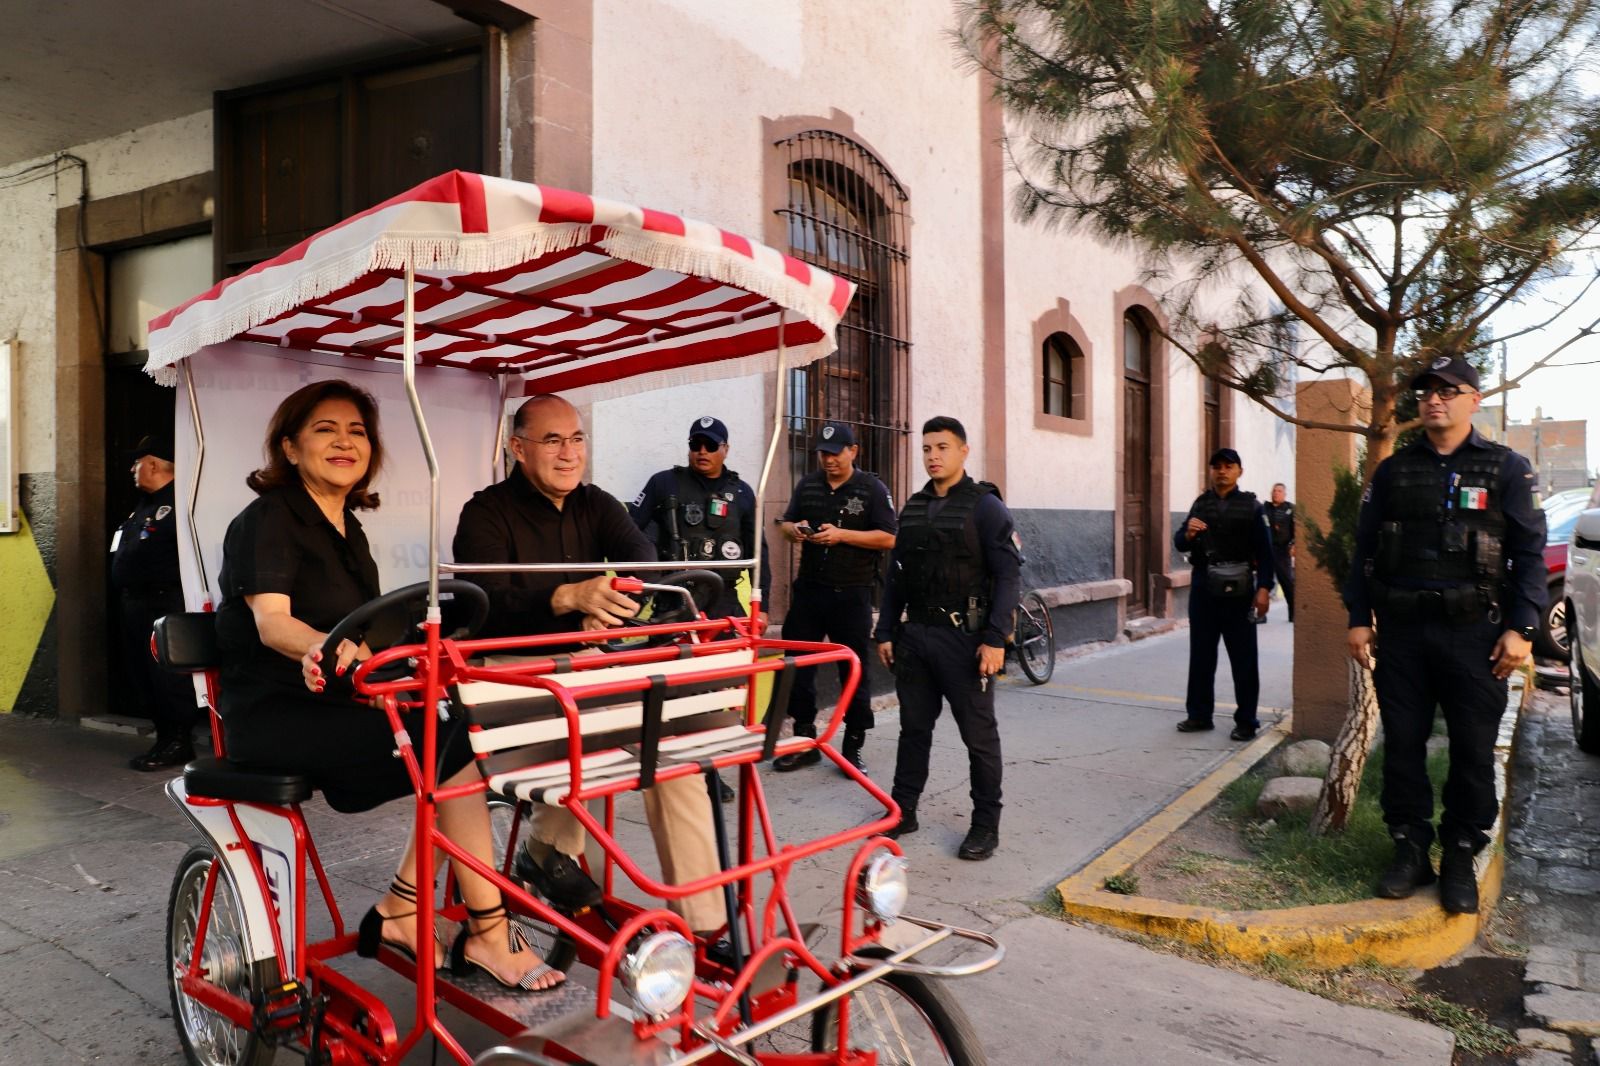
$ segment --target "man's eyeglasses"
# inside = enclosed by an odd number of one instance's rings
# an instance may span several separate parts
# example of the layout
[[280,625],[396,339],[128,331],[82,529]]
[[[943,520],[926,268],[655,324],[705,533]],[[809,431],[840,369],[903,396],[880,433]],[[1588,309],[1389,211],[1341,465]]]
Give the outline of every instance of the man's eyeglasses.
[[579,432],[568,436],[562,436],[555,434],[550,434],[537,439],[517,434],[512,435],[518,438],[546,453],[557,453],[569,444],[576,449],[582,449],[586,447],[586,434]]
[[1436,395],[1442,400],[1450,401],[1465,393],[1475,391],[1467,387],[1448,384],[1443,385],[1418,387],[1412,390],[1414,395],[1418,402],[1426,402],[1431,396]]
[[714,452],[720,449],[722,444],[709,440],[707,438],[693,438],[688,441],[688,447],[690,452]]

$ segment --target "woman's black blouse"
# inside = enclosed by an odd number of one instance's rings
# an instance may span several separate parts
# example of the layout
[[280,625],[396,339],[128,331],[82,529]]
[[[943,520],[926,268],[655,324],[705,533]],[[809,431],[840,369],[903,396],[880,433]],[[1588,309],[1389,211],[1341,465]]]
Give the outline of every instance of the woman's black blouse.
[[[275,593],[289,596],[291,616],[325,633],[350,612],[380,593],[378,572],[361,525],[348,508],[345,512],[345,534],[341,536],[300,484],[261,494],[231,522],[225,538],[217,628],[223,661],[218,700],[229,757],[243,764],[307,774],[335,810],[360,811],[414,791],[403,762],[393,756],[394,739],[385,713],[353,701],[347,680],[330,677],[327,691],[319,695],[305,688],[299,656],[292,658],[262,644],[246,596]],[[472,759],[465,728],[454,722],[439,727],[439,780],[452,776]],[[401,721],[419,744],[426,724],[418,711],[404,713]]]

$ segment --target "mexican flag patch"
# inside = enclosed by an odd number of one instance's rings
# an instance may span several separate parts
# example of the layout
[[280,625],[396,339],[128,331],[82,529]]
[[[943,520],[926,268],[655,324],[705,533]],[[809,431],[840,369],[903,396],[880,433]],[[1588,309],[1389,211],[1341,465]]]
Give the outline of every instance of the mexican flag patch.
[[1487,510],[1489,505],[1489,491],[1485,488],[1462,487],[1459,491],[1458,507],[1463,510]]

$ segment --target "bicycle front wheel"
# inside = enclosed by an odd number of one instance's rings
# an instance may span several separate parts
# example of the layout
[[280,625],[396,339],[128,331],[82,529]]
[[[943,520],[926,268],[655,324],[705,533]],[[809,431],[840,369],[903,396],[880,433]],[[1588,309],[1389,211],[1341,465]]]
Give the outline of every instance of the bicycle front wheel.
[[1018,661],[1024,673],[1034,685],[1046,684],[1053,674],[1056,656],[1056,644],[1049,609],[1038,592],[1029,592],[1022,598],[1019,608],[1015,644]]

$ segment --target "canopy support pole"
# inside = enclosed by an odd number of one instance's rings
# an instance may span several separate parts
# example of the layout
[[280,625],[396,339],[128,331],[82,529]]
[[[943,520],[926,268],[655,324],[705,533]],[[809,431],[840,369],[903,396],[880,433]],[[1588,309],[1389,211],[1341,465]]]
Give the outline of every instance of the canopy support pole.
[[754,565],[750,573],[752,610],[751,614],[752,624],[759,615],[762,599],[759,578],[765,543],[764,506],[767,487],[786,421],[786,399],[787,377],[785,335],[786,310],[780,309],[777,324],[776,381],[773,422],[767,450],[755,496],[755,533],[753,547]]
[[427,623],[438,625],[442,619],[439,603],[439,465],[427,426],[416,385],[415,316],[415,282],[413,265],[408,261],[405,267],[404,280],[405,284],[403,330],[403,375],[404,385],[429,471],[430,489],[428,551],[428,579],[429,589]]
[[196,509],[199,486],[204,464],[205,452],[205,441],[198,398],[189,362],[185,360],[179,363],[178,368],[184,384],[191,415],[191,420],[196,446],[196,458],[190,482],[186,507],[189,534],[202,595],[202,603],[208,609],[212,604],[204,554],[196,523]]

